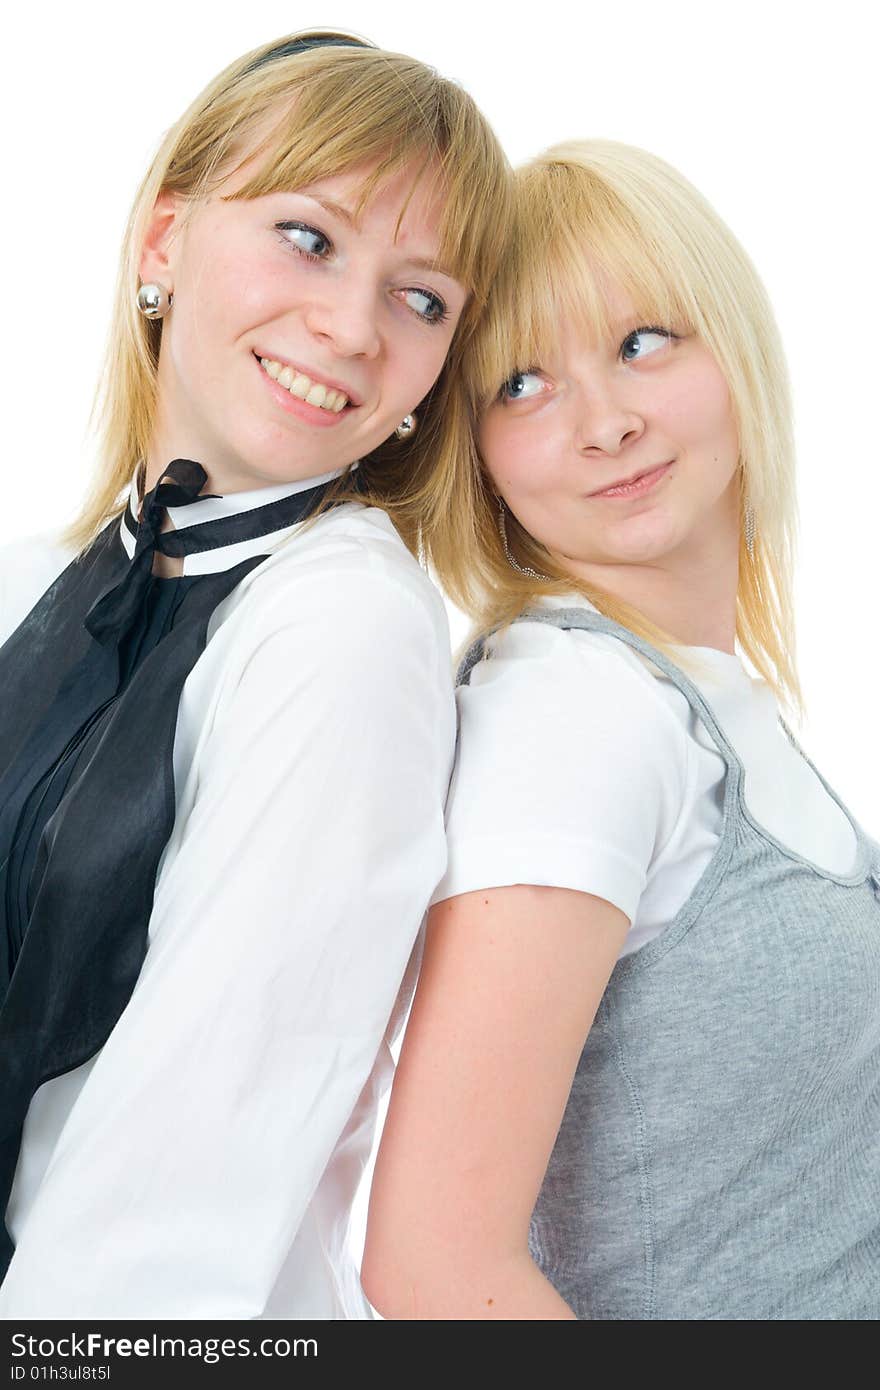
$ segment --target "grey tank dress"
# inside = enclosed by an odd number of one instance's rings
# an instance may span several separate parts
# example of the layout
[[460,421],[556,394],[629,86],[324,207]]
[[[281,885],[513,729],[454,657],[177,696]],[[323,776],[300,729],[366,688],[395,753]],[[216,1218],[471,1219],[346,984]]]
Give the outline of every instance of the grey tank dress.
[[[532,1220],[529,1241],[534,1260],[580,1319],[871,1320],[880,1317],[880,850],[845,809],[858,839],[858,863],[849,877],[827,872],[785,847],[753,820],[744,799],[744,768],[699,690],[667,657],[613,621],[581,608],[529,611],[528,620],[610,634],[641,653],[678,687],[713,739],[726,765],[722,827],[717,850],[687,901],[656,939],[616,963],[586,1042]],[[478,641],[462,661],[458,683],[466,683],[485,646]]]

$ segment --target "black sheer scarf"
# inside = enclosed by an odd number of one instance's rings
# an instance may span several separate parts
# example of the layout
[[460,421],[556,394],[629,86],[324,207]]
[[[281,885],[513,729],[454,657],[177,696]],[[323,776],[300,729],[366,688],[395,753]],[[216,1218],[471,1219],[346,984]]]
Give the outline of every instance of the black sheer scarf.
[[[5,1214],[17,1163],[24,1119],[39,1085],[85,1062],[102,1048],[131,995],[145,957],[157,869],[175,819],[173,747],[180,696],[185,681],[205,647],[211,614],[266,554],[188,581],[174,612],[173,625],[138,663],[120,659],[151,585],[154,553],[181,556],[268,536],[307,518],[320,504],[335,479],[256,508],[187,528],[162,532],[166,509],[204,499],[205,470],[191,460],[174,460],[144,502],[139,522],[129,507],[123,522],[137,539],[131,560],[113,522],[66,568],[0,650],[0,1201]],[[39,841],[26,884],[15,882],[15,839],[21,832],[23,812],[38,816],[43,788],[66,760],[74,767],[61,798],[39,830]],[[0,1279],[5,1274],[14,1246],[5,1225],[0,1225]]]

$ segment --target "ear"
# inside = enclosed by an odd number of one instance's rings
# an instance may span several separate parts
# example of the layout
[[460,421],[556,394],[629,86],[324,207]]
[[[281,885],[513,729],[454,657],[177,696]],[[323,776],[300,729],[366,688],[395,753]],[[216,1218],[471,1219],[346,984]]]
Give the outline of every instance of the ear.
[[175,194],[161,193],[158,197],[149,218],[142,246],[139,272],[142,283],[157,282],[163,285],[170,291],[174,289],[175,247],[175,232],[180,230],[179,223],[181,201]]

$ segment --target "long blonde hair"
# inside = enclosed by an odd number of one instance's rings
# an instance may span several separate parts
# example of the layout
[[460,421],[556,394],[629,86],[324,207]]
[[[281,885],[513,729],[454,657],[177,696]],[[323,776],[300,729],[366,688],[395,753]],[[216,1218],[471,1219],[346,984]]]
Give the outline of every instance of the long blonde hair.
[[231,197],[249,198],[294,188],[365,164],[374,166],[361,191],[362,204],[393,173],[413,160],[418,169],[438,170],[446,198],[440,226],[440,259],[471,293],[456,330],[446,367],[420,411],[420,429],[410,442],[390,441],[359,463],[356,490],[347,469],[324,504],[350,496],[388,511],[411,550],[417,549],[421,514],[434,495],[434,459],[448,452],[446,403],[451,375],[485,305],[502,252],[510,216],[510,170],[494,134],[470,96],[415,59],[368,47],[322,47],[288,56],[271,56],[288,41],[282,38],[244,55],[211,81],[165,136],[135,198],[122,246],[114,309],[96,406],[99,466],[91,493],[65,538],[82,548],[124,504],[122,494],[147,451],[154,426],[161,321],[144,319],[135,308],[141,248],[150,214],[160,193],[174,193],[194,201],[209,196],[231,172],[256,155],[258,164],[251,178]]
[[507,560],[498,529],[496,500],[476,450],[475,431],[481,412],[510,375],[547,358],[562,319],[574,319],[596,335],[608,333],[608,308],[600,287],[607,278],[625,289],[644,322],[682,324],[709,347],[727,380],[738,434],[741,507],[751,504],[756,524],[752,554],[741,531],[736,633],[742,650],[784,703],[797,712],[803,707],[796,665],[792,593],[796,523],[793,434],[786,364],[773,314],[757,272],[732,233],[701,194],[679,172],[648,152],[615,142],[594,140],[556,145],[515,174],[515,224],[506,264],[487,313],[465,356],[456,413],[460,434],[446,489],[451,505],[435,519],[426,544],[434,569],[451,598],[473,618],[479,633],[506,626],[541,594],[580,592],[602,612],[652,643],[667,648],[675,641],[623,601],[571,575],[508,513],[508,543],[519,563],[549,577],[544,581],[519,574]]

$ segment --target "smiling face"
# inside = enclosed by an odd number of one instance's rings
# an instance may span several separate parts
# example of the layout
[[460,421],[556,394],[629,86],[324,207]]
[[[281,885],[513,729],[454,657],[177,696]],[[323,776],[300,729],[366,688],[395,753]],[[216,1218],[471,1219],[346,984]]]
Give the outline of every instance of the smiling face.
[[247,165],[208,199],[186,209],[181,199],[165,195],[157,203],[139,267],[143,282],[157,280],[173,291],[175,301],[162,326],[156,422],[147,471],[148,488],[172,456],[187,456],[204,464],[214,490],[230,492],[313,477],[345,467],[374,450],[419,403],[438,377],[468,295],[465,286],[436,266],[443,193],[438,182],[412,164],[391,175],[358,213],[359,195],[369,168],[352,169],[293,191],[246,199],[229,198],[250,176]]
[[644,325],[623,292],[613,286],[606,291],[609,331],[602,341],[587,341],[572,322],[561,324],[553,357],[511,377],[483,414],[478,436],[481,455],[496,490],[525,529],[575,574],[608,585],[612,566],[663,566],[686,554],[735,547],[738,533],[738,442],[727,384],[711,353],[694,334],[676,333],[673,325]]

